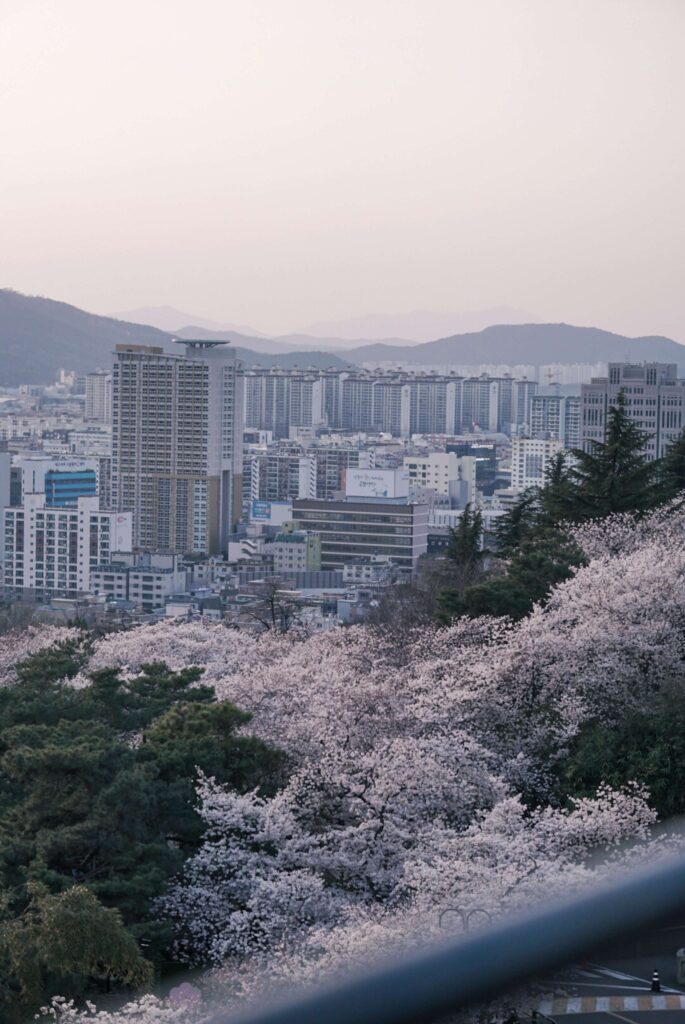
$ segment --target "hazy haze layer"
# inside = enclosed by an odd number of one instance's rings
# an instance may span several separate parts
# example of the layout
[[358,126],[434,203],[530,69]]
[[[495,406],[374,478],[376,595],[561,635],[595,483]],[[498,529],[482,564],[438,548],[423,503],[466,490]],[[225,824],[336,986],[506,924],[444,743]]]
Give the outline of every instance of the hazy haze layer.
[[274,335],[371,313],[478,310],[507,304],[548,320],[597,325],[629,334],[664,334],[685,341],[682,239],[685,225],[683,129],[685,4],[680,0],[430,0],[197,0],[124,0],[109,6],[86,0],[0,0],[0,285],[60,298],[98,312],[168,304]]

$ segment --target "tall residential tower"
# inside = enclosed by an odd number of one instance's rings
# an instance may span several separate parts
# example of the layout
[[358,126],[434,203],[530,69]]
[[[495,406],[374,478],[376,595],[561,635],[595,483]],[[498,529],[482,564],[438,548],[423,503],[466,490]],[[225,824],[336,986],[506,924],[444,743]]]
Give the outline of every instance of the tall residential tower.
[[181,553],[219,553],[226,550],[228,538],[241,516],[243,403],[242,364],[224,342],[191,340],[178,343],[186,347],[183,355],[165,353],[162,348],[137,345],[117,345],[113,373],[113,399],[112,499],[118,509],[134,509],[133,542],[135,549]]

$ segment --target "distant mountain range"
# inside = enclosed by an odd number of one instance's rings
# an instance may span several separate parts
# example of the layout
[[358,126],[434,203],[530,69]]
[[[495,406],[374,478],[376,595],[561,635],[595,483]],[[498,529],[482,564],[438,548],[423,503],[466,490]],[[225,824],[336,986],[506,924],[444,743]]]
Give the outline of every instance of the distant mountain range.
[[[171,352],[175,349],[173,337],[206,337],[230,341],[247,365],[294,367],[343,368],[364,363],[401,362],[405,364],[441,366],[495,364],[591,363],[622,360],[675,362],[685,374],[685,346],[663,336],[630,338],[595,328],[584,328],[563,324],[519,324],[491,326],[483,330],[413,345],[394,340],[385,343],[375,342],[349,350],[334,352],[336,338],[325,344],[325,350],[305,348],[300,334],[280,339],[260,339],[231,330],[215,332],[197,325],[178,330],[174,336],[154,327],[91,314],[70,305],[45,298],[28,296],[9,290],[0,290],[0,386],[14,386],[20,383],[48,383],[55,380],[60,367],[84,372],[111,365],[113,348],[118,343],[159,345]],[[255,346],[268,343],[278,347],[269,352],[259,352]],[[316,344],[317,339],[306,336],[308,341]]]
[[614,361],[657,361],[675,363],[685,368],[685,346],[661,336],[631,338],[595,328],[578,327],[565,324],[493,325],[479,332],[457,335],[409,347],[376,343],[355,348],[349,353],[356,363],[394,361],[401,361],[408,364],[438,365],[521,364],[539,365],[549,363],[590,363]]
[[[172,335],[153,327],[88,313],[71,305],[41,297],[27,296],[11,290],[0,290],[0,386],[15,386],[21,383],[49,383],[55,380],[60,368],[75,369],[81,373],[111,366],[115,344],[141,344],[161,346],[168,351],[178,351]],[[277,355],[262,354],[250,347],[251,338],[236,334],[236,340],[249,343],[234,346],[237,354],[249,365],[309,366],[342,368],[351,365],[348,359],[330,353],[318,351],[284,351]]]
[[261,346],[253,345],[258,351],[271,352],[291,349],[293,344],[306,348],[320,348],[323,341],[327,349],[342,350],[373,342],[390,344],[409,345],[467,332],[475,332],[496,324],[540,323],[541,318],[534,314],[506,306],[461,313],[420,310],[404,314],[374,314],[337,321],[319,322],[294,333],[268,336],[254,328],[228,323],[221,323],[193,314],[183,312],[171,306],[140,307],[117,315],[118,319],[152,326],[176,335],[192,326],[193,330],[201,329],[219,337],[233,338],[234,334],[255,339],[264,339],[265,344]]
[[303,334],[320,338],[340,338],[349,340],[361,344],[371,340],[387,342],[391,338],[406,339],[403,343],[420,342],[471,332],[477,332],[495,324],[525,324],[541,322],[542,318],[532,313],[506,306],[499,306],[494,308],[463,312],[440,312],[420,310],[402,314],[373,314],[336,321],[318,322],[303,328]]
[[170,334],[175,335],[183,328],[189,325],[195,325],[204,329],[221,332],[225,331],[234,332],[245,336],[266,337],[263,333],[247,326],[219,322],[181,311],[169,305],[147,306],[128,311],[111,314],[112,318],[155,327]]

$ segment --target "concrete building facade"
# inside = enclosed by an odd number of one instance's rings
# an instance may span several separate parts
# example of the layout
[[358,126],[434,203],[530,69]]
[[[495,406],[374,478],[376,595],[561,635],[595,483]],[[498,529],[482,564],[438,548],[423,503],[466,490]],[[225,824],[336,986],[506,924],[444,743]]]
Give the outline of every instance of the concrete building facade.
[[134,543],[135,549],[173,553],[220,553],[241,516],[242,476],[243,391],[240,360],[222,342],[184,341],[185,355],[168,354],[158,347],[120,345],[116,348],[113,383],[112,498],[117,508],[134,508]]
[[46,506],[45,494],[28,494],[24,498],[22,506],[4,508],[5,561],[4,582],[6,591],[30,592],[42,600],[58,597],[74,598],[89,591],[91,569],[110,560],[111,553],[116,550],[130,551],[132,544],[132,512],[101,512],[98,497],[80,497],[75,507],[53,508]]
[[619,393],[623,393],[628,414],[637,427],[644,432],[646,439],[644,451],[648,459],[653,460],[662,457],[667,449],[676,439],[685,425],[685,382],[677,378],[677,364],[653,363],[609,363],[607,378],[595,378],[588,384],[583,384],[581,390],[582,408],[581,439],[582,447],[589,450],[592,441],[604,441],[609,410],[617,402]]
[[319,534],[321,541],[321,569],[343,569],[344,565],[360,557],[372,558],[385,556],[391,564],[410,570],[415,568],[417,560],[427,549],[428,506],[397,501],[352,499],[333,501],[299,499],[293,502],[293,520],[297,529]]

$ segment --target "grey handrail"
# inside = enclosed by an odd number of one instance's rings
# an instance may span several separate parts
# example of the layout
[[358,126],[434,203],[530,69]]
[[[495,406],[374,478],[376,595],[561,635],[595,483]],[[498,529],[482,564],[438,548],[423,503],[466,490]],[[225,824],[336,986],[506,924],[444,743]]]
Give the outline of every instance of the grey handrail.
[[678,858],[651,870],[629,875],[617,884],[592,891],[563,904],[544,905],[528,915],[512,918],[470,937],[441,942],[340,982],[292,994],[279,1002],[250,1009],[237,1015],[217,1014],[210,1024],[420,1024],[436,1021],[441,1016],[494,997],[547,970],[585,957],[611,940],[670,919],[685,906],[685,858]]

